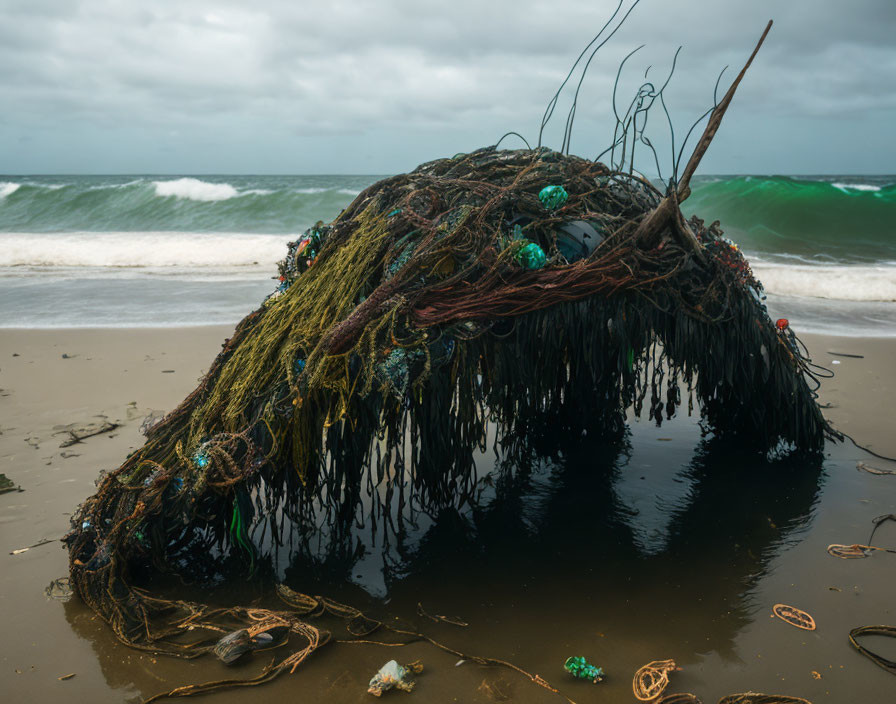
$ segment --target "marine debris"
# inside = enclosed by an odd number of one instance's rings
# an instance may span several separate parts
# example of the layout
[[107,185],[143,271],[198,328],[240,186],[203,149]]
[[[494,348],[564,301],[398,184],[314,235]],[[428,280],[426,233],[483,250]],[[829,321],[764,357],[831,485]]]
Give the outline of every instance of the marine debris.
[[633,678],[632,686],[634,697],[640,701],[651,701],[662,695],[669,684],[669,673],[680,669],[672,659],[659,661],[653,661],[643,666],[637,670]]
[[16,491],[23,491],[17,485],[4,474],[0,473],[0,494]]
[[83,427],[72,429],[66,429],[63,431],[69,435],[69,439],[62,442],[59,446],[61,448],[66,448],[92,437],[112,431],[120,427],[120,423],[114,423],[104,419],[101,423],[91,423]]
[[857,462],[856,467],[857,471],[863,471],[874,475],[885,476],[896,475],[896,470],[886,470],[873,467],[862,462]]
[[874,626],[863,626],[852,629],[849,634],[849,640],[851,645],[860,653],[879,666],[892,674],[896,674],[896,662],[878,654],[858,642],[858,637],[869,636],[880,636],[893,638],[896,637],[896,626],[880,625]]
[[578,679],[586,679],[596,684],[602,681],[605,676],[603,669],[588,663],[584,656],[571,656],[564,662],[564,669]]
[[[762,288],[737,246],[724,238],[719,224],[683,218],[679,205],[689,194],[688,183],[714,135],[746,68],[708,114],[709,122],[684,170],[662,189],[633,171],[626,135],[644,140],[638,126],[652,87],[619,123],[608,164],[568,154],[570,118],[563,149],[498,150],[497,145],[437,160],[369,186],[331,224],[318,223],[287,248],[276,291],[238,325],[198,387],[173,411],[146,430],[147,442],[98,482],[98,492],[81,504],[66,540],[73,589],[128,646],[187,659],[215,652],[226,661],[256,648],[256,634],[278,632],[298,646],[254,677],[177,688],[158,697],[176,697],[265,682],[296,667],[332,636],[308,621],[325,614],[343,619],[357,639],[385,626],[349,606],[279,588],[288,609],[218,608],[149,593],[137,586],[156,572],[198,579],[209,560],[252,574],[263,561],[259,534],[278,536],[319,502],[349,514],[365,486],[407,486],[432,507],[472,492],[477,480],[473,455],[490,440],[499,443],[537,431],[548,420],[567,430],[619,435],[628,409],[661,424],[687,400],[714,433],[737,438],[759,452],[819,452],[826,437],[838,437],[822,416],[815,399],[816,371],[789,325],[775,326],[762,301]],[[502,660],[468,656],[418,633],[391,628],[390,633],[426,641],[462,658],[511,668],[553,692],[547,681]],[[643,680],[643,691],[657,697],[673,664],[653,663]]]
[[826,550],[831,555],[843,559],[859,559],[868,557],[876,551],[896,554],[896,549],[892,548],[882,547],[872,545],[875,534],[880,526],[885,522],[892,521],[896,522],[896,514],[885,514],[872,519],[873,528],[866,544],[853,544],[849,545],[841,544],[832,544],[828,546]]
[[386,691],[394,689],[412,693],[416,683],[412,678],[412,674],[419,674],[423,669],[423,665],[416,661],[404,666],[399,665],[396,660],[391,660],[380,668],[370,681],[368,690],[369,694],[379,697]]
[[774,615],[789,624],[798,628],[806,630],[816,630],[816,624],[812,616],[806,612],[798,608],[783,604],[775,604],[772,610]]

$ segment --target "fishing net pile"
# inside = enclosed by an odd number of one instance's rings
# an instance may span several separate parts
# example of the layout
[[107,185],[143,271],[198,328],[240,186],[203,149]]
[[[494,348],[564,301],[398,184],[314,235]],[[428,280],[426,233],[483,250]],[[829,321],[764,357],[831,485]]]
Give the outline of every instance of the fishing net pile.
[[[129,646],[189,658],[215,651],[221,656],[288,639],[297,647],[249,683],[255,684],[292,669],[329,638],[305,618],[324,612],[344,618],[354,635],[366,635],[381,625],[346,606],[280,589],[285,609],[217,608],[153,594],[144,587],[154,574],[196,579],[201,559],[229,557],[251,572],[264,562],[263,541],[273,540],[320,501],[348,516],[366,488],[407,484],[425,503],[439,506],[476,485],[475,454],[489,442],[510,443],[549,424],[566,432],[620,433],[628,410],[660,423],[684,403],[696,407],[711,432],[735,437],[759,451],[818,451],[831,430],[817,408],[812,365],[790,328],[770,321],[759,284],[737,246],[724,238],[719,226],[680,215],[681,182],[664,193],[636,173],[545,148],[513,150],[488,148],[431,162],[368,187],[330,224],[319,223],[287,249],[277,290],[238,325],[196,390],[147,433],[146,444],[98,482],[98,491],[79,508],[67,538],[72,586]],[[176,697],[234,684],[230,682],[184,689]]]
[[[474,453],[485,444],[490,421],[506,438],[533,431],[549,419],[555,426],[613,433],[624,425],[626,408],[660,422],[682,404],[696,401],[706,422],[716,433],[737,435],[757,448],[819,449],[828,430],[809,384],[811,371],[793,333],[772,323],[761,299],[761,287],[738,248],[695,217],[689,223],[698,251],[668,228],[653,244],[636,239],[639,223],[660,205],[664,195],[645,180],[598,163],[548,150],[485,150],[438,160],[368,187],[331,225],[319,224],[289,246],[276,292],[239,324],[197,389],[175,410],[148,431],[146,444],[100,481],[98,492],[81,506],[68,539],[72,581],[81,597],[127,642],[159,652],[194,653],[196,647],[169,639],[185,631],[174,624],[186,607],[153,598],[132,586],[147,565],[162,572],[190,572],[185,556],[197,551],[242,553],[254,560],[253,531],[271,522],[277,505],[296,517],[315,496],[349,507],[368,483],[388,483],[403,472],[426,500],[437,503],[475,483]],[[160,614],[168,626],[155,629]]]

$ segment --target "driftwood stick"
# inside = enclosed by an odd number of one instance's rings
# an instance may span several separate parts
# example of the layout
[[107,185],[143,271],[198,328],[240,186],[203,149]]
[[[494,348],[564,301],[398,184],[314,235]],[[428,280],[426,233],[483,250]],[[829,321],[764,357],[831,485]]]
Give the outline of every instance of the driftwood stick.
[[770,19],[766,27],[748,60],[718,105],[711,114],[704,132],[699,141],[682,174],[678,184],[678,201],[682,203],[690,194],[689,181],[695,172],[702,158],[706,152],[720,125],[726,111],[732,100],[736,90],[762,45],[774,22]]
[[106,421],[97,429],[80,434],[76,433],[74,430],[69,430],[70,439],[60,444],[59,448],[66,448],[78,443],[88,438],[114,430],[121,426],[119,424]]
[[671,192],[652,212],[641,221],[634,235],[635,240],[645,247],[649,248],[655,246],[657,239],[664,228],[671,223],[674,231],[682,242],[691,248],[699,258],[703,259],[702,248],[681,214],[679,206],[690,194],[689,182],[715,135],[738,86],[759,50],[774,22],[770,20],[748,60],[716,108],[712,112],[708,123],[698,143],[683,172],[676,191]]

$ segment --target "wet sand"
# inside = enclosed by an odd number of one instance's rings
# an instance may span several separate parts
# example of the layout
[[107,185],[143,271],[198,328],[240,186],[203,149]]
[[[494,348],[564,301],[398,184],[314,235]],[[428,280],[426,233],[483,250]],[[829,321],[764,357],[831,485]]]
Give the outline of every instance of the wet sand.
[[[692,691],[709,703],[726,694],[751,690],[800,696],[814,702],[893,702],[896,679],[851,649],[846,633],[857,625],[896,624],[896,554],[878,553],[865,560],[838,560],[824,552],[827,544],[865,542],[876,516],[896,512],[896,478],[856,471],[856,461],[889,470],[896,464],[871,457],[848,443],[829,446],[823,464],[765,463],[704,443],[694,419],[682,416],[660,427],[633,421],[629,441],[616,448],[569,442],[511,498],[496,502],[466,521],[450,512],[420,524],[416,540],[399,566],[388,562],[375,547],[327,572],[310,556],[291,557],[282,566],[294,587],[351,600],[381,616],[400,616],[461,651],[509,660],[547,679],[576,702],[632,702],[631,675],[646,661],[673,657],[682,667],[668,691]],[[67,572],[66,554],[57,541],[14,555],[8,553],[66,533],[71,510],[92,492],[100,469],[114,469],[141,441],[140,424],[148,414],[171,410],[196,384],[230,330],[223,327],[146,330],[5,330],[0,333],[0,470],[25,492],[0,494],[0,701],[133,702],[177,685],[255,672],[268,660],[261,656],[233,671],[207,658],[192,663],[143,655],[118,643],[104,624],[75,599],[63,603],[44,596],[44,587]],[[321,649],[295,674],[258,689],[229,691],[201,701],[238,702],[264,698],[318,702],[365,702],[367,679],[388,659],[425,661],[414,694],[389,693],[398,700],[431,702],[564,701],[512,671],[474,665],[420,643],[401,648],[337,644]],[[814,359],[838,374],[822,386],[821,398],[833,423],[882,455],[896,456],[896,439],[890,404],[896,378],[896,339],[806,337]],[[568,655],[582,655],[607,670],[608,680],[599,686],[570,680],[561,668]],[[819,625],[814,633],[796,629],[769,615],[778,601],[810,611]],[[121,426],[62,449],[69,432],[105,420]],[[467,628],[431,623],[415,615],[418,600],[432,613],[458,615],[470,624]],[[874,544],[896,547],[896,523],[880,528]],[[246,601],[257,597],[256,588],[238,579],[228,588]],[[867,644],[896,659],[896,643],[877,640]]]

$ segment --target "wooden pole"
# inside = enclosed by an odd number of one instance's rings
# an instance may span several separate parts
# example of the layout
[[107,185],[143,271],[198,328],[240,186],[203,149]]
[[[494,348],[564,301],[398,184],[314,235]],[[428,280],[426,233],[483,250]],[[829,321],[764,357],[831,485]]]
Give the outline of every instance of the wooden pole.
[[702,247],[688,226],[679,209],[680,205],[690,194],[689,182],[715,135],[740,83],[762,45],[773,24],[770,20],[748,60],[718,105],[711,114],[707,125],[699,141],[682,174],[676,190],[662,200],[656,208],[641,221],[634,235],[635,241],[647,248],[655,246],[657,239],[665,227],[671,223],[673,228],[683,242],[695,251],[698,257],[703,258]]

